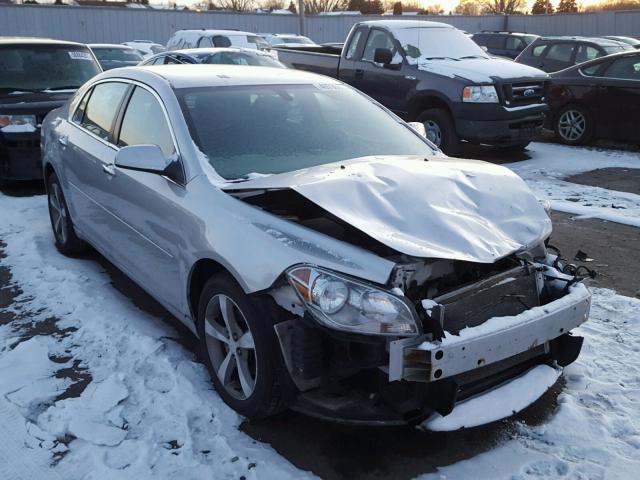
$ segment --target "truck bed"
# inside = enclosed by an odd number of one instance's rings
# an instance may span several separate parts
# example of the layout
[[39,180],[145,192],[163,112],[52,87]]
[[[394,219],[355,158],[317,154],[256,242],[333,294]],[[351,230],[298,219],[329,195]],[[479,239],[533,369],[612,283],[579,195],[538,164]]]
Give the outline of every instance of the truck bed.
[[291,68],[308,71],[325,75],[338,79],[338,73],[341,51],[340,47],[332,45],[320,45],[318,46],[291,46],[293,47],[280,46],[272,48],[277,52],[279,61]]

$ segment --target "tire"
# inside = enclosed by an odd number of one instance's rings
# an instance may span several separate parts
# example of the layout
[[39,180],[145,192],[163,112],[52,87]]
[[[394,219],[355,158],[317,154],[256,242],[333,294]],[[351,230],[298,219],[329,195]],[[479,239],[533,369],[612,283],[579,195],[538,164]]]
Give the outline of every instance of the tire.
[[452,117],[446,110],[438,108],[432,108],[424,111],[417,117],[416,121],[423,123],[427,132],[427,138],[437,145],[444,153],[451,156],[455,156],[458,152],[460,147],[459,139],[457,135]]
[[575,104],[563,106],[556,116],[554,122],[554,129],[557,139],[562,143],[569,145],[583,145],[591,141],[593,134],[593,121],[591,115],[585,107]]
[[[203,287],[198,308],[197,327],[201,358],[207,367],[216,390],[226,404],[247,418],[263,418],[280,411],[283,407],[281,388],[278,376],[280,371],[279,348],[269,312],[247,296],[234,279],[226,273],[213,276]],[[234,332],[231,336],[227,335],[230,330]],[[227,312],[223,317],[223,311]]]
[[63,254],[68,256],[72,256],[82,252],[86,249],[86,244],[76,234],[62,189],[55,173],[52,173],[47,179],[46,184],[46,188],[48,200],[48,206],[50,219],[55,241],[56,248]]

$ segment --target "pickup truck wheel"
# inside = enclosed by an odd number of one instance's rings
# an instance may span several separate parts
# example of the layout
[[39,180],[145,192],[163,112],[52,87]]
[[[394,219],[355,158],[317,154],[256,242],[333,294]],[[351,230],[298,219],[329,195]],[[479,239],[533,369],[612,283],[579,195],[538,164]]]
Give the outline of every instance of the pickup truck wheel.
[[216,390],[226,404],[241,414],[249,418],[259,418],[271,415],[281,409],[281,390],[278,380],[275,355],[279,353],[276,339],[268,313],[264,311],[249,298],[233,278],[226,274],[213,276],[205,285],[200,298],[197,322],[197,331],[199,339],[201,357],[208,369]]
[[76,235],[66,201],[60,184],[55,173],[52,173],[47,179],[46,186],[48,201],[48,207],[50,219],[55,241],[55,245],[58,250],[65,255],[74,255],[80,253],[86,249],[86,244]]
[[454,123],[449,113],[443,109],[437,108],[434,108],[423,111],[416,120],[424,124],[428,139],[448,155],[455,155],[459,149],[459,140],[455,131]]
[[574,104],[563,107],[556,116],[554,128],[557,138],[563,143],[570,145],[582,145],[588,143],[591,139],[593,135],[593,123],[588,111],[583,106]]

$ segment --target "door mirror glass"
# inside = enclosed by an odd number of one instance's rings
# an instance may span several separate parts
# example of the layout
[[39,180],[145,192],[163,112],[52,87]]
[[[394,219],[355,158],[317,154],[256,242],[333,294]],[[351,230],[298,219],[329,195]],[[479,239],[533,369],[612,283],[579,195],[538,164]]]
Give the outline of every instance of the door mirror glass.
[[427,133],[424,124],[420,122],[408,122],[408,125],[419,134],[423,137],[427,139]]
[[156,145],[134,145],[121,148],[116,155],[115,161],[115,165],[120,168],[154,173],[162,175],[166,173],[169,166],[172,162],[166,159],[161,149]]

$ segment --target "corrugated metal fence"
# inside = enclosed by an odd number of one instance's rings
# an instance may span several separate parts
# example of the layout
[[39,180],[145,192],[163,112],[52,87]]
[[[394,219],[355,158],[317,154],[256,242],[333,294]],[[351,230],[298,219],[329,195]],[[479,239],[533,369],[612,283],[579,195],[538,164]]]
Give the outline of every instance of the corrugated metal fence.
[[[100,7],[0,5],[0,35],[28,35],[87,42],[120,42],[137,39],[148,39],[164,44],[175,30],[186,28],[231,28],[256,32],[298,32],[299,23],[298,16],[242,13],[212,12],[198,12]],[[640,11],[624,11],[577,14],[536,15],[437,16],[401,17],[405,19],[418,19],[445,22],[470,32],[485,30],[507,30],[549,35],[640,35]],[[395,17],[365,16],[314,16],[306,18],[305,33],[317,42],[334,42],[343,41],[352,25],[359,21],[384,18],[391,20]]]

